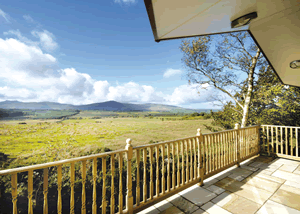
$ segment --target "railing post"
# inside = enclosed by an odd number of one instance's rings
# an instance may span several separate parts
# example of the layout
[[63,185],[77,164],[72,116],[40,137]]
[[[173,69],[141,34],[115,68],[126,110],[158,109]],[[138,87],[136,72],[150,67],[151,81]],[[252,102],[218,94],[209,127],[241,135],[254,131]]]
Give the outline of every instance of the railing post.
[[261,150],[261,141],[260,136],[261,124],[258,124],[257,129],[257,135],[258,141],[257,139],[258,145],[258,149],[257,154],[260,154]]
[[126,205],[128,212],[128,214],[133,214],[133,202],[132,189],[132,185],[131,164],[131,160],[133,156],[133,148],[131,144],[132,139],[127,139],[126,141],[126,145],[125,149],[127,150],[127,190],[126,201]]
[[240,139],[240,135],[239,137],[240,133],[240,127],[239,123],[236,123],[235,125],[235,129],[237,129],[237,136],[236,134],[237,138],[237,166],[240,167],[240,143],[241,145]]
[[[203,186],[204,174],[205,156],[205,150],[203,154],[202,152],[201,144],[203,141],[203,137],[201,131],[201,130],[199,127],[197,130],[197,136],[199,136],[199,138],[197,138],[198,148],[198,167],[200,171],[200,176],[201,182],[200,180],[199,186]],[[204,155],[201,155],[202,154]]]

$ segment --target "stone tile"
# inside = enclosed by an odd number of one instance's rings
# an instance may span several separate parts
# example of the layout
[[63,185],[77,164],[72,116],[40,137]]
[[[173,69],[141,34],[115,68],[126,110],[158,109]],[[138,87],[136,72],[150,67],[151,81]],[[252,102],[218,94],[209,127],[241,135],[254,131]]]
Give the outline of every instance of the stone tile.
[[173,204],[172,204],[168,201],[166,200],[164,200],[154,205],[154,207],[158,209],[159,211],[163,211],[167,209],[168,209],[168,208],[173,206]]
[[197,184],[195,185],[194,185],[184,190],[179,192],[178,194],[181,195],[186,193],[200,186]]
[[215,204],[211,203],[213,202],[209,202],[207,203],[201,207],[204,210],[208,213],[211,214],[231,214],[231,213],[224,209],[220,207]]
[[218,196],[212,200],[210,201],[216,204],[221,207],[222,207],[231,201],[235,200],[235,198],[239,197],[235,194],[228,191],[225,191],[225,192]]
[[206,189],[218,195],[224,192],[225,192],[225,190],[221,188],[214,185],[212,185],[206,188]]
[[252,174],[254,172],[246,169],[241,168],[237,168],[233,170],[232,169],[232,174],[227,177],[229,177],[235,179],[234,177],[241,177],[245,178]]
[[258,170],[258,168],[252,167],[245,165],[243,166],[240,167],[240,168],[248,170],[253,171],[253,172]]
[[281,178],[275,177],[262,173],[257,172],[257,173],[252,174],[251,177],[253,176],[254,178],[254,176],[266,179],[272,181],[276,182],[280,184],[284,183],[286,180]]
[[285,185],[292,186],[292,187],[300,189],[300,183],[295,182],[291,181],[287,181],[283,184]]
[[259,210],[257,213],[258,214],[300,214],[300,211],[297,210],[284,205],[278,203],[271,200],[268,200]]
[[177,203],[175,202],[181,198],[182,197],[178,194],[174,194],[174,195],[166,199],[166,201],[173,203],[171,204]]
[[293,193],[294,193],[300,196],[300,189],[298,188],[296,188],[292,186],[283,184],[279,189]]
[[272,176],[280,178],[287,180],[292,181],[299,183],[300,181],[300,175],[294,174],[289,172],[278,170],[272,174]]
[[274,195],[270,198],[271,200],[276,202],[287,206],[293,208],[297,210],[300,210],[300,202],[299,204],[300,199],[300,195],[287,191],[280,189],[276,191]]
[[284,164],[278,169],[284,171],[292,172],[299,166],[294,164],[293,165],[285,164]]
[[220,174],[217,178],[218,180],[222,180],[223,178],[227,177],[233,173],[230,171],[227,172],[222,174]]
[[206,179],[205,179],[203,183],[203,186],[201,187],[207,187],[219,181],[219,179],[208,179],[210,180]]
[[273,171],[271,171],[264,169],[260,169],[256,172],[268,175],[272,175]]
[[268,165],[269,164],[262,162],[258,162],[256,161],[252,163],[247,166],[258,168],[267,167]]
[[254,202],[258,203],[262,205],[272,194],[271,192],[261,189],[251,185],[240,182],[230,178],[225,178],[223,179],[215,184],[215,185],[234,193],[238,195],[246,198]]
[[300,174],[300,164],[294,171],[293,173],[298,174]]
[[183,212],[175,206],[172,206],[168,208],[161,212],[159,213],[162,214],[184,214],[184,212]]
[[261,206],[261,205],[232,193],[226,191],[211,201],[219,206],[233,213],[239,214],[241,213],[245,214],[247,213],[251,214],[256,212]]
[[139,214],[158,214],[161,212],[158,210],[153,206],[150,207],[138,213]]
[[282,158],[278,159],[277,163],[287,164],[292,165],[299,165],[300,163],[299,161],[286,159]]
[[193,203],[198,206],[200,206],[217,196],[216,194],[209,191],[203,188],[198,186],[198,187],[190,191],[183,194],[182,193],[182,197],[186,198],[187,199]]
[[261,206],[261,205],[245,198],[238,196],[233,200],[223,206],[222,207],[222,208],[227,210],[234,214],[241,214],[239,213],[246,214],[254,214]]
[[207,212],[200,208],[199,209],[192,213],[193,214],[209,214]]
[[266,190],[270,192],[274,192],[279,188],[281,184],[280,184],[276,182],[272,181],[262,178],[255,176],[257,177],[249,177],[243,180],[242,182],[248,184],[249,184],[256,187]]
[[195,205],[189,201],[179,195],[178,196],[171,198],[173,197],[168,198],[168,201],[172,203],[175,206],[181,210],[185,213],[191,213],[198,209],[199,207]]

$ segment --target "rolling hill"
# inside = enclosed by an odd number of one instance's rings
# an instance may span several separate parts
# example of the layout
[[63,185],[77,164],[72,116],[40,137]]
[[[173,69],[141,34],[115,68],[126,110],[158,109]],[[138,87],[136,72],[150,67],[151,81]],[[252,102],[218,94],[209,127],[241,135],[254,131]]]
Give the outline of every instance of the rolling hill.
[[[183,112],[187,113],[194,112],[206,112],[210,109],[191,109],[174,106],[170,105],[156,104],[148,103],[144,104],[140,104],[122,103],[114,101],[109,101],[100,103],[96,103],[85,105],[78,105],[64,104],[53,102],[30,102],[7,101],[0,102],[0,108],[5,109],[18,109],[41,110],[45,109],[52,110],[89,110],[112,111],[154,111]],[[219,109],[214,109],[215,112]]]

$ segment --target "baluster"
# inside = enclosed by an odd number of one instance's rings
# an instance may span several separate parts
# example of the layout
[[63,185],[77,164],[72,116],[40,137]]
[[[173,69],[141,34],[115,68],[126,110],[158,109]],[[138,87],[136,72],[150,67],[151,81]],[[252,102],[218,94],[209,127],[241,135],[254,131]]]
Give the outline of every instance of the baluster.
[[150,200],[154,199],[153,198],[153,147],[150,147],[150,152],[149,156],[150,160]]
[[181,141],[181,148],[182,162],[182,185],[186,184],[185,183],[185,175],[184,160],[184,143],[185,142]]
[[189,148],[187,140],[184,140],[186,148],[185,152],[186,154],[186,183],[190,182],[189,181]]
[[[111,200],[110,205],[110,213],[113,214],[115,213],[115,196],[114,198],[115,192],[114,180],[115,174],[115,158],[113,153],[111,156],[111,197],[110,202]],[[140,168],[137,168],[137,172],[139,169]]]
[[278,127],[275,127],[276,131],[276,153],[279,153],[279,148],[278,143],[279,145],[278,136]]
[[97,172],[97,158],[93,158],[93,169],[92,167],[93,173],[92,172],[93,176],[93,196],[92,209],[92,213],[95,214],[97,213],[96,195],[96,188]]
[[192,142],[193,142],[194,152],[194,175],[193,179],[194,181],[197,177],[197,154],[196,143],[196,139],[194,138]]
[[74,214],[74,190],[75,174],[75,166],[74,162],[71,163],[70,174],[70,185],[71,189],[70,204],[70,213],[73,214]]
[[138,149],[136,150],[137,160],[137,172],[136,187],[136,205],[139,206],[140,202],[140,149]]
[[44,199],[43,212],[44,214],[48,214],[48,197],[47,199],[48,192],[48,168],[47,168],[43,170],[43,191]]
[[193,179],[193,164],[192,160],[193,152],[192,146],[191,139],[188,140],[189,146],[189,151],[190,149],[189,155],[189,159],[190,159],[189,163],[190,165],[190,179],[188,180],[192,181]]
[[168,159],[167,168],[167,190],[169,193],[170,189],[170,145],[169,143],[165,145],[167,145],[167,161]]
[[172,189],[174,190],[176,185],[175,184],[175,144],[173,141],[172,146]]
[[103,181],[102,196],[102,214],[105,214],[106,212],[106,185],[105,187],[106,183],[105,185],[106,177],[106,157],[103,157],[102,160],[102,165]]
[[271,128],[271,132],[272,144],[272,153],[274,153],[274,138],[273,134],[274,130],[273,131],[273,126],[269,127]]
[[13,210],[13,214],[17,214],[18,213],[17,210],[17,173],[13,173],[12,175],[11,173],[11,179],[12,195]]
[[144,148],[143,151],[143,167],[144,165],[143,171],[144,169],[143,174],[143,201],[146,202],[147,198],[147,185],[146,180],[147,182],[146,176],[147,156],[147,148]]
[[201,129],[199,129],[201,128],[197,129],[197,135],[198,137],[196,138],[198,150],[197,149],[198,153],[198,167],[197,174],[196,178],[200,178],[201,177],[200,170],[202,166],[200,165],[204,163],[201,163],[202,159],[200,158],[202,158],[201,153],[202,152],[201,149],[200,142],[201,144],[200,139],[201,133]]
[[299,149],[298,146],[298,128],[295,129],[296,135],[296,157],[299,157],[298,150]]
[[84,214],[86,213],[86,189],[85,191],[86,187],[86,160],[82,161],[82,202],[81,213]]
[[162,182],[162,195],[166,194],[165,193],[165,144],[163,144],[162,147],[162,180],[161,178]]
[[265,146],[265,128],[266,127],[262,126],[262,130],[263,136],[262,135],[263,141],[263,152],[265,152],[266,151]]
[[33,190],[33,170],[29,170],[28,173],[28,214],[32,214],[33,212],[32,202]]
[[291,149],[291,156],[295,155],[293,153],[293,128],[290,128],[291,142],[290,141]]
[[268,125],[266,129],[267,131],[267,150],[269,157],[270,155],[269,142],[269,127]]
[[123,213],[123,185],[122,181],[123,163],[123,153],[119,153],[119,213]]
[[156,195],[158,198],[159,194],[159,184],[160,186],[159,179],[159,146],[156,146]]
[[283,154],[283,130],[281,126],[280,128],[281,142],[281,147],[280,145],[281,150],[281,154]]
[[214,153],[215,155],[214,146],[214,136],[212,133],[210,136],[210,145],[211,161],[211,172],[215,171],[215,162]]
[[58,183],[58,200],[57,205],[58,213],[61,214],[62,210],[62,200],[61,196],[62,182],[62,165],[59,165],[57,169],[58,177],[57,181]]
[[285,128],[285,148],[286,152],[285,150],[286,153],[284,154],[288,155],[288,128],[287,127],[283,127]]
[[179,153],[180,147],[180,143],[178,140],[177,145],[177,152],[176,150],[177,154],[177,187],[181,186],[180,185],[180,160]]
[[222,149],[222,167],[225,167],[225,137],[226,133],[222,133],[222,143],[221,147]]
[[220,167],[220,162],[219,164],[220,159],[219,154],[220,156],[219,147],[219,134],[220,133],[216,134],[216,143],[215,141],[216,149],[216,156],[217,162],[216,169],[219,169]]

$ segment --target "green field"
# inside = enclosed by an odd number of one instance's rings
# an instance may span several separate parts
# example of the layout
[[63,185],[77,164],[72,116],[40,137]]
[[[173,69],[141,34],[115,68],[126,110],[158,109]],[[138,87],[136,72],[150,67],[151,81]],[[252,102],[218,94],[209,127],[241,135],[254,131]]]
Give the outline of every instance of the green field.
[[[58,120],[8,120],[0,122],[0,152],[9,155],[9,160],[2,164],[1,169],[8,168],[52,161],[85,155],[107,150],[124,149],[127,138],[131,138],[133,146],[147,144],[151,141],[164,141],[187,137],[196,135],[197,128],[201,128],[203,133],[211,132],[205,128],[205,125],[211,125],[212,119],[186,118],[172,114],[163,117],[155,112],[128,113],[124,112],[102,112],[92,111],[86,112],[84,111],[68,119]],[[117,114],[110,118],[111,114]],[[98,117],[102,119],[91,119]]]

